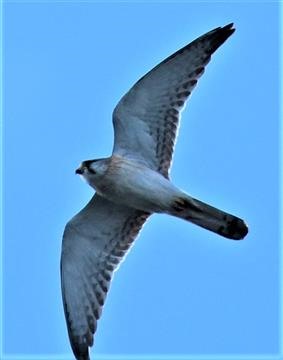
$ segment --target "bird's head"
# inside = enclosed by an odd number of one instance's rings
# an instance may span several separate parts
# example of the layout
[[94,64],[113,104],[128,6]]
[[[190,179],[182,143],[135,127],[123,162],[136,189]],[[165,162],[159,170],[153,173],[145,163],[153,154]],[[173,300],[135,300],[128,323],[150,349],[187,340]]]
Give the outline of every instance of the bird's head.
[[87,160],[82,162],[79,168],[76,169],[75,173],[81,175],[83,179],[85,179],[87,183],[91,186],[95,188],[101,178],[105,173],[108,167],[108,163],[107,159],[97,159],[95,160]]

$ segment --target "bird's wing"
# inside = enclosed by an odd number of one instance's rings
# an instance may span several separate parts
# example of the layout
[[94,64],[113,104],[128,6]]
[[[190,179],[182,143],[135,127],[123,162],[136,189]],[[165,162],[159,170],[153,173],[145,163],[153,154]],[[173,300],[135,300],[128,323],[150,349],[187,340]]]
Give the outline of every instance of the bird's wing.
[[96,194],[82,211],[69,221],[65,229],[63,237],[61,261],[61,280],[63,301],[70,342],[77,360],[89,360],[88,348],[93,345],[93,335],[96,330],[97,322],[100,316],[113,272],[131,245],[149,214],[126,207],[112,203]]
[[144,76],[122,97],[113,112],[113,121],[115,136],[113,154],[134,158],[143,162],[151,168],[158,171],[166,177],[168,176],[181,110],[203,72],[212,55],[217,49],[234,31],[233,23],[223,27],[219,27],[198,38],[163,61]]

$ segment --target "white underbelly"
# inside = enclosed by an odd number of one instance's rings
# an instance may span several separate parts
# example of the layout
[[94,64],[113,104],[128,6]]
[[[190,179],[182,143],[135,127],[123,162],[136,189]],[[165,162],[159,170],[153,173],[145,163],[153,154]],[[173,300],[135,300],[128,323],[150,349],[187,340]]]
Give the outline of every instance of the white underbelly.
[[171,206],[173,198],[182,194],[171,182],[158,173],[148,168],[134,164],[126,163],[121,167],[117,167],[110,171],[108,175],[104,180],[101,188],[96,189],[101,192],[102,195],[115,202],[122,203],[131,207],[149,212],[164,212]]

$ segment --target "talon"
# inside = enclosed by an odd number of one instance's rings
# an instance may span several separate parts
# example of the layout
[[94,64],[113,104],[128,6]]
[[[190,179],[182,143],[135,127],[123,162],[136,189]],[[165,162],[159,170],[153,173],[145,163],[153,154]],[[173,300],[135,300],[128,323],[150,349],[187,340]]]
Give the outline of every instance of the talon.
[[179,198],[175,200],[172,206],[174,210],[179,212],[184,210],[184,209],[188,207],[188,203],[186,199],[180,198]]

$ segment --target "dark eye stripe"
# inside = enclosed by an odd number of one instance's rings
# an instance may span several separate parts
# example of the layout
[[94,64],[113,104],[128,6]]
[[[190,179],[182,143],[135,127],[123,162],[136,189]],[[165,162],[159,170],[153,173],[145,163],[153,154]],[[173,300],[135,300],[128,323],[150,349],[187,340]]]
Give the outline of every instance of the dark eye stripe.
[[82,162],[83,166],[86,166],[88,168],[91,164],[92,163],[96,161],[97,160],[85,160],[84,162],[83,160],[83,164]]
[[96,160],[87,160],[83,161],[82,165],[87,168],[88,171],[93,174],[96,174],[96,172],[90,167],[93,162],[96,162]]
[[92,168],[88,167],[87,166],[88,171],[93,174],[96,174],[96,170],[95,172]]

